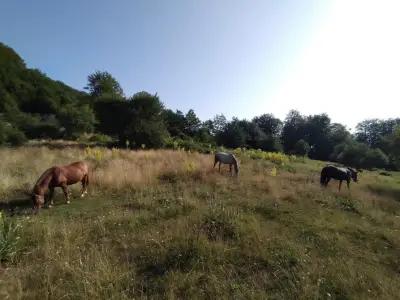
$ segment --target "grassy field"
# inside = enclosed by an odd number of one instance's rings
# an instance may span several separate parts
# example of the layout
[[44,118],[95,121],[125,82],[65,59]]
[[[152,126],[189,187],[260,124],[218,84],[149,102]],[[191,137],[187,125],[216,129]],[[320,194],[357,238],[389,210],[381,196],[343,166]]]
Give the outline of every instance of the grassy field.
[[[222,175],[212,169],[213,157],[206,155],[177,151],[128,151],[99,149],[85,150],[73,149],[53,150],[43,147],[0,150],[0,204],[6,215],[0,225],[2,243],[4,260],[0,268],[0,299],[123,299],[142,298],[195,299],[199,298],[278,299],[398,299],[400,292],[400,173],[392,173],[388,176],[366,171],[359,175],[359,184],[352,183],[350,192],[344,185],[341,192],[337,192],[337,182],[331,182],[327,190],[319,186],[319,171],[325,163],[316,161],[292,161],[283,165],[277,165],[267,160],[241,157],[241,171],[238,178],[230,177],[225,167]],[[38,215],[30,215],[26,194],[43,170],[53,165],[72,162],[79,159],[88,159],[93,169],[87,198],[79,198],[79,185],[71,189],[74,197],[69,205],[65,204],[61,191],[57,191],[54,208],[42,210]]]

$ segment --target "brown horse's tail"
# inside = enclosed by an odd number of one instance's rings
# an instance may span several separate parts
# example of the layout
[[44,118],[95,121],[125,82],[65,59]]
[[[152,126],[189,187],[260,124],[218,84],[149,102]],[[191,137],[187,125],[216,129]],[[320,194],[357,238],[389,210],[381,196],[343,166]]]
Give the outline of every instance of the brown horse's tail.
[[84,177],[85,185],[88,186],[89,184],[89,173],[87,173]]

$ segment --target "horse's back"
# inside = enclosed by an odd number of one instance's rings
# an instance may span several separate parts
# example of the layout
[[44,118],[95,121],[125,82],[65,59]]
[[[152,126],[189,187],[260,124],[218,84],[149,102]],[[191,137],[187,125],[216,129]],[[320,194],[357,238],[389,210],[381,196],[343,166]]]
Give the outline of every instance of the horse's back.
[[83,180],[83,179],[87,174],[88,176],[88,166],[85,162],[81,161],[79,161],[63,166],[59,166],[53,167],[54,169],[53,173],[54,173],[55,184],[65,182],[68,184],[73,184]]
[[83,161],[79,161],[72,163],[64,167],[69,168],[75,168],[79,169],[86,174],[88,173],[89,168],[87,163]]
[[332,165],[328,165],[324,167],[321,172],[321,176],[323,174],[332,178],[340,180],[342,179],[346,179],[349,175],[349,171],[345,168],[339,167]]
[[224,152],[217,152],[215,155],[215,159],[222,162],[223,163],[232,163],[236,160],[233,154],[228,153]]

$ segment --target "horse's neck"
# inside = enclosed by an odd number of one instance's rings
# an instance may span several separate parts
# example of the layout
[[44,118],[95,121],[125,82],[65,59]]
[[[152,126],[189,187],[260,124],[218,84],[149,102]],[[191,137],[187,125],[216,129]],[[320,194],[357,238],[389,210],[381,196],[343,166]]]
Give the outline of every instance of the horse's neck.
[[233,163],[237,166],[237,160],[235,156],[233,155],[232,154],[232,159]]
[[50,182],[52,178],[51,174],[46,174],[46,176],[42,176],[38,181],[35,186],[35,193],[39,194],[43,194],[48,190]]

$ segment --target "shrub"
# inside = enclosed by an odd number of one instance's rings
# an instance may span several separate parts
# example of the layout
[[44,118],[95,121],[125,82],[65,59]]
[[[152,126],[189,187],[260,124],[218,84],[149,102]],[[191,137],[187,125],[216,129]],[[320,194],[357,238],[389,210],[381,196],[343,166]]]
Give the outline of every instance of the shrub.
[[78,142],[83,143],[92,143],[101,146],[105,146],[110,144],[114,142],[115,140],[111,137],[107,135],[103,134],[96,133],[94,134],[85,134],[87,133],[83,134],[77,139]]
[[389,163],[389,159],[385,153],[379,149],[371,149],[366,152],[365,156],[361,160],[361,166],[369,169],[374,167],[379,168],[385,168]]
[[93,161],[99,162],[103,160],[105,152],[100,148],[94,148],[86,147],[85,150],[85,157],[88,159],[95,160]]
[[310,146],[305,140],[301,139],[297,141],[294,147],[295,154],[303,156],[305,156],[309,153],[310,149]]
[[169,149],[179,150],[181,149],[193,151],[196,151],[200,153],[211,153],[215,151],[215,147],[213,144],[197,142],[192,139],[167,138],[169,139],[166,139],[165,147]]
[[256,149],[249,149],[247,150],[242,148],[238,148],[233,151],[237,155],[242,155],[248,157],[252,159],[262,159],[270,161],[278,165],[284,165],[295,159],[297,160],[296,156],[289,156],[285,154],[278,152],[266,152],[259,149],[255,150]]
[[3,144],[14,146],[18,146],[21,145],[27,141],[26,137],[24,133],[16,128],[12,127],[10,124],[6,123],[0,121],[0,145]]

